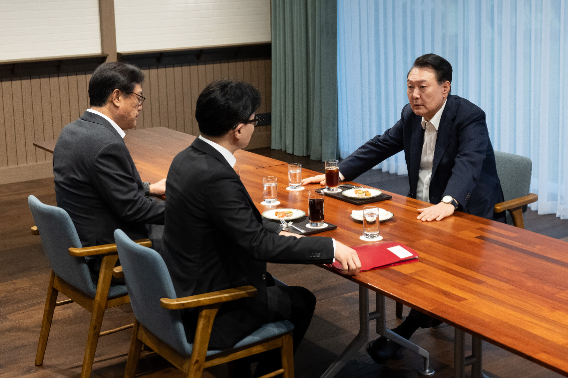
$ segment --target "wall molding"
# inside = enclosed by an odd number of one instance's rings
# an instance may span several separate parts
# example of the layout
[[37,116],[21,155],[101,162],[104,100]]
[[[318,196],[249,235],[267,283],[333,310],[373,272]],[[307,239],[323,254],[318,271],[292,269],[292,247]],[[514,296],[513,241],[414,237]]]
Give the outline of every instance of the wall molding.
[[32,164],[27,164],[2,168],[0,168],[0,185],[5,184],[48,178],[53,178],[53,164],[51,160]]
[[271,43],[254,43],[252,44],[246,44],[219,46],[208,46],[196,48],[164,50],[145,51],[122,53],[118,53],[118,60],[134,64],[140,67],[149,67],[156,66],[160,67],[169,65],[186,64],[192,64],[219,61],[232,60],[261,59],[271,59]]
[[107,54],[92,54],[94,55],[71,56],[65,56],[14,61],[4,61],[0,62],[0,78],[19,78],[24,76],[45,75],[50,75],[63,73],[84,72],[92,72],[96,67],[105,62],[107,58]]

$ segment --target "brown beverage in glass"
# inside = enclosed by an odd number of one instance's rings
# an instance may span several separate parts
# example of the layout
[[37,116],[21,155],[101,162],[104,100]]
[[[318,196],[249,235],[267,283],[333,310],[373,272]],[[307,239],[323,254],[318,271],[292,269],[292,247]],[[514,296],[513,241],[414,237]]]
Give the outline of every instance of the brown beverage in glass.
[[326,191],[331,192],[339,192],[338,186],[339,184],[339,173],[338,160],[329,160],[325,162]]
[[311,226],[318,227],[323,225],[324,217],[324,198],[322,194],[315,192],[309,192],[309,209],[308,215],[309,213],[309,219]]
[[339,182],[339,171],[338,167],[328,167],[330,168],[326,168],[325,172],[326,182],[326,186],[330,188],[334,188],[338,186]]

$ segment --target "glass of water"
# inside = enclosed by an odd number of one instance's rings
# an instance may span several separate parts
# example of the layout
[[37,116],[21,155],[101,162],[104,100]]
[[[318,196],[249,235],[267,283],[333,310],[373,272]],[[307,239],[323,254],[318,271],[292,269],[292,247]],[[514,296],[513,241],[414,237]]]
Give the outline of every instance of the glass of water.
[[302,173],[302,169],[301,164],[297,163],[291,163],[293,164],[288,164],[288,169],[289,187],[292,189],[296,189],[301,187]]
[[277,200],[277,177],[273,176],[264,176],[263,179],[263,196],[264,202],[268,204],[275,203]]
[[365,206],[363,209],[363,232],[364,230],[363,236],[368,239],[372,239],[379,238],[380,230],[379,212],[379,208],[375,206]]

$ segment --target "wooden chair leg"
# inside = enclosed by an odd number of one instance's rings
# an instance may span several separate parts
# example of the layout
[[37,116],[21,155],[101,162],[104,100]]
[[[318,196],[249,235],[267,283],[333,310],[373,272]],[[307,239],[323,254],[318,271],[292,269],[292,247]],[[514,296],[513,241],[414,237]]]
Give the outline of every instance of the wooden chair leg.
[[514,226],[520,228],[524,229],[524,221],[521,207],[517,208],[509,211],[512,217],[513,223]]
[[138,338],[139,322],[135,319],[132,335],[128,357],[125,372],[124,378],[134,378],[136,369],[138,363],[141,351],[143,344]]
[[400,319],[404,318],[403,317],[403,304],[399,302],[396,302],[396,317]]
[[51,270],[51,275],[48,287],[47,295],[44,309],[44,313],[42,323],[38,345],[35,362],[35,365],[38,366],[42,365],[44,357],[49,334],[58,295],[58,291],[52,286],[54,285],[55,273]]
[[89,327],[87,342],[83,363],[81,378],[89,378],[101,330],[101,327],[106,307],[112,276],[112,271],[118,259],[118,255],[112,255],[110,256],[105,256],[102,261],[98,280],[97,289],[93,305],[93,310]]
[[292,333],[287,334],[283,335],[283,344],[281,348],[281,356],[282,366],[284,370],[283,378],[294,378],[294,371],[293,340]]
[[216,303],[211,305],[203,306],[199,312],[197,326],[194,339],[192,355],[191,356],[191,362],[189,367],[187,376],[188,378],[201,377],[204,366],[208,346],[212,328],[215,317],[222,303]]

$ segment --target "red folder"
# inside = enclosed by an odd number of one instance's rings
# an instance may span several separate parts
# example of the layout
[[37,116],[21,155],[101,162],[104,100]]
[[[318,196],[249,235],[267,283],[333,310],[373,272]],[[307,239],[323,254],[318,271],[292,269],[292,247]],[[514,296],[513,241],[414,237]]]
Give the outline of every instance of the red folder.
[[[354,247],[358,254],[361,264],[361,271],[365,271],[383,268],[410,262],[417,261],[418,257],[417,252],[403,244],[396,242],[386,242],[382,243],[367,244],[360,246]],[[341,264],[337,261],[336,261],[331,265],[338,270],[342,270]]]

